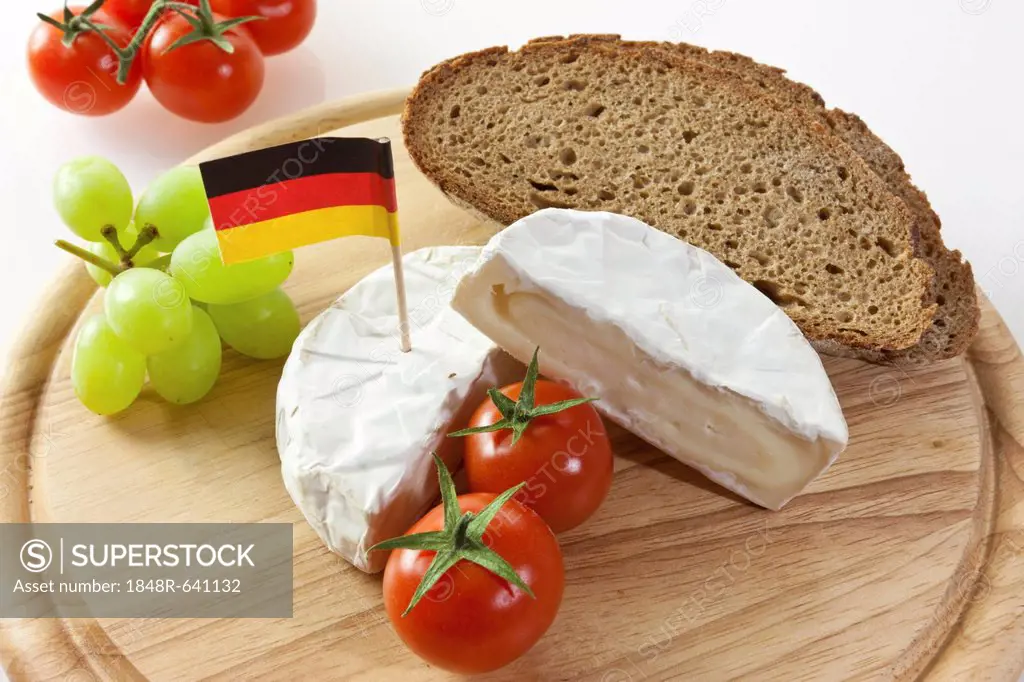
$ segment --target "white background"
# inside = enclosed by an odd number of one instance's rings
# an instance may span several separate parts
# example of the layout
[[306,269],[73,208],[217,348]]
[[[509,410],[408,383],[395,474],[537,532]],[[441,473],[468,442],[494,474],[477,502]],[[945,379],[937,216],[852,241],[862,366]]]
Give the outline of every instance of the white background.
[[28,317],[46,313],[36,308],[37,297],[67,258],[50,243],[66,235],[50,205],[50,181],[59,164],[79,154],[102,154],[119,164],[137,191],[163,170],[219,139],[249,126],[324,101],[365,91],[413,84],[424,68],[455,54],[496,44],[518,45],[534,36],[584,32],[616,32],[635,39],[680,40],[743,53],[789,70],[791,76],[816,88],[830,105],[858,113],[898,152],[943,219],[945,241],[971,259],[977,277],[1018,338],[1024,341],[1024,89],[1024,1],[1011,0],[518,0],[509,3],[490,0],[321,0],[321,16],[310,40],[295,52],[269,60],[265,91],[253,109],[235,122],[210,127],[177,120],[144,94],[123,111],[104,119],[81,119],[54,109],[35,94],[23,68],[24,44],[34,21],[31,10],[52,10],[61,0],[18,0],[0,25],[0,126],[3,181],[0,185],[3,239],[0,251],[0,353],[5,353]]

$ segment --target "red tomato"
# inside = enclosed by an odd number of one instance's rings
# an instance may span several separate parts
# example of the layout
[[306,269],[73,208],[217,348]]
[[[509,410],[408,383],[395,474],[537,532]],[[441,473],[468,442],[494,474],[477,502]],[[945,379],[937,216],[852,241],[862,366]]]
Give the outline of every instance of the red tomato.
[[[121,24],[132,29],[138,28],[155,0],[106,0],[102,9],[109,15],[119,20]],[[177,0],[197,7],[200,0]]]
[[317,14],[317,0],[211,0],[212,9],[216,12],[231,17],[256,16],[265,17],[264,21],[255,21],[244,24],[250,32],[264,55],[275,55],[289,51],[303,42],[313,28]]
[[[117,83],[118,58],[95,32],[80,33],[69,48],[62,44],[63,33],[55,27],[40,21],[31,34],[28,46],[28,66],[30,76],[37,90],[52,104],[72,113],[89,116],[102,116],[120,110],[134,98],[141,84],[141,72],[137,65],[132,66],[125,85]],[[129,33],[113,18],[100,11],[92,16],[93,21],[111,27],[106,33],[120,46],[126,46],[131,40]],[[48,16],[63,22],[63,10],[56,10]],[[80,6],[70,8],[77,16],[84,8]]]
[[[385,568],[383,583],[385,606],[395,630],[410,649],[431,664],[457,673],[474,674],[495,670],[513,661],[532,647],[552,624],[561,602],[564,585],[564,567],[557,539],[536,513],[510,499],[488,525],[483,538],[486,545],[503,557],[534,593],[535,599],[482,567],[464,560],[453,566],[406,616],[402,615],[435,555],[433,551],[401,549],[392,551]],[[441,530],[444,526],[444,508],[439,505],[410,528],[407,534]],[[461,511],[477,513],[497,497],[490,494],[468,494],[457,497]]]
[[[465,463],[470,491],[499,493],[524,481],[526,485],[514,498],[535,510],[556,533],[564,532],[581,524],[599,508],[611,486],[613,474],[613,456],[609,440],[600,417],[593,405],[586,403],[552,414],[533,418],[519,440],[513,445],[513,432],[509,429],[466,436]],[[580,394],[561,384],[540,380],[535,386],[535,405],[540,406],[580,398]],[[469,424],[471,428],[491,425],[501,420],[502,415],[489,397],[474,413]],[[519,400],[522,382],[502,388],[501,392],[513,400]]]
[[[165,16],[154,28],[141,52],[142,68],[146,83],[156,99],[167,109],[178,115],[191,120],[210,123],[223,122],[237,117],[249,108],[258,96],[264,82],[264,60],[256,44],[244,27],[235,27],[223,35],[234,47],[233,53],[228,53],[209,40],[202,40],[168,52],[168,48],[177,40],[193,31],[193,27],[179,14]],[[225,18],[215,14],[214,18],[218,23]]]

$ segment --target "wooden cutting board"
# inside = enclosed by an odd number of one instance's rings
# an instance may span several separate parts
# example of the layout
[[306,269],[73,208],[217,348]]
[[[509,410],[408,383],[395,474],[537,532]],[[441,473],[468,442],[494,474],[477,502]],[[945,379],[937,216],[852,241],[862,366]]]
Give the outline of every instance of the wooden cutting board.
[[[981,331],[967,357],[917,371],[830,358],[825,363],[850,424],[850,446],[834,467],[780,513],[754,508],[623,431],[613,431],[618,470],[611,495],[595,518],[562,538],[568,582],[561,611],[552,629],[530,653],[492,679],[633,681],[676,678],[782,680],[871,679],[1014,680],[1024,667],[1024,359],[997,313],[985,301]],[[70,343],[82,312],[99,308],[95,287],[78,263],[69,263],[14,349],[0,406],[0,521],[155,522],[281,521],[294,523],[294,618],[278,620],[10,620],[0,623],[4,663],[14,680],[346,679],[407,681],[448,678],[410,655],[390,629],[382,605],[380,577],[361,574],[325,549],[291,502],[281,482],[274,440],[275,391],[282,362],[254,362],[227,351],[221,380],[209,398],[187,409],[169,406],[147,390],[133,408],[113,419],[96,418],[76,402],[69,379]],[[445,200],[413,167],[402,145],[397,117],[405,92],[387,92],[327,105],[238,135],[201,154],[195,161],[323,134],[386,136],[393,138],[406,247],[483,243],[492,230]],[[301,250],[288,288],[307,322],[360,277],[389,260],[383,241],[351,238]]]

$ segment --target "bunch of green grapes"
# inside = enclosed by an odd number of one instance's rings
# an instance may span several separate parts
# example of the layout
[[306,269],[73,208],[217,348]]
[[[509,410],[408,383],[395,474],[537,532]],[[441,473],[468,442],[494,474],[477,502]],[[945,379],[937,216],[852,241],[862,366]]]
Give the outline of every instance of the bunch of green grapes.
[[82,259],[90,276],[105,290],[104,311],[83,321],[75,341],[72,365],[72,382],[77,396],[88,409],[103,415],[118,413],[133,404],[146,383],[165,400],[177,404],[194,403],[209,394],[221,371],[223,343],[244,355],[264,360],[287,356],[300,330],[300,319],[292,300],[279,288],[292,272],[294,259],[291,251],[235,265],[223,264],[198,167],[177,167],[155,180],[135,205],[128,181],[116,166],[103,158],[89,157],[71,161],[58,171],[54,184],[54,205],[68,228],[88,244],[79,246],[60,240],[57,245]]

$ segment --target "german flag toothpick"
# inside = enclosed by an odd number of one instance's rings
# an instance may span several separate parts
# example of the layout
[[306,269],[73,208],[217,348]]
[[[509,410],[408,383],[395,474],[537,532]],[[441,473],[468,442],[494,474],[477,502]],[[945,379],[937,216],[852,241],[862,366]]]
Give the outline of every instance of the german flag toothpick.
[[250,260],[298,247],[347,236],[361,235],[388,239],[391,244],[398,297],[403,351],[411,348],[407,315],[392,151],[389,139],[322,137],[245,153],[199,164],[223,261],[228,264]]

